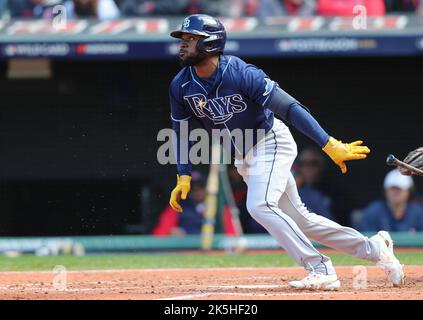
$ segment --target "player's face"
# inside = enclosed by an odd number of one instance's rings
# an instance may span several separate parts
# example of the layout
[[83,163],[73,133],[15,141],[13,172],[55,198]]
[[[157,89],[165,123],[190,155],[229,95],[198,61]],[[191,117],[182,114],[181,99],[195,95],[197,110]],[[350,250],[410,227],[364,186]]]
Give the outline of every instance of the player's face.
[[195,35],[187,34],[183,34],[181,39],[179,53],[180,63],[182,67],[189,66],[193,66],[203,61],[207,56],[203,53],[198,51],[196,47],[200,37]]

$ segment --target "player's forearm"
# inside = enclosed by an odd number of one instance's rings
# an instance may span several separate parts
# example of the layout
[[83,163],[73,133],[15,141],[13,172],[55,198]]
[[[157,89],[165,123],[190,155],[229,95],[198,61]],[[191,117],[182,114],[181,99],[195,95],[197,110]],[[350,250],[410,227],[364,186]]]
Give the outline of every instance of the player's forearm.
[[[185,143],[181,142],[182,139],[188,139],[188,137],[181,137],[181,129],[180,131],[181,122],[172,121],[172,124],[175,135],[173,141],[173,146],[176,159],[177,171],[179,175],[191,175],[191,165],[189,159],[189,151],[192,144],[189,140]],[[182,147],[186,144],[186,148]]]
[[177,163],[177,171],[180,176],[185,175],[191,175],[191,165],[189,164],[181,164]]
[[318,144],[321,148],[325,146],[330,137],[311,114],[295,99],[278,87],[276,92],[275,92],[268,104],[267,107],[280,117],[294,126],[298,130]]
[[297,129],[304,134],[314,141],[322,148],[326,145],[330,137],[326,132],[309,112],[308,112],[298,104],[294,103],[289,109],[287,117],[287,121],[293,125]]

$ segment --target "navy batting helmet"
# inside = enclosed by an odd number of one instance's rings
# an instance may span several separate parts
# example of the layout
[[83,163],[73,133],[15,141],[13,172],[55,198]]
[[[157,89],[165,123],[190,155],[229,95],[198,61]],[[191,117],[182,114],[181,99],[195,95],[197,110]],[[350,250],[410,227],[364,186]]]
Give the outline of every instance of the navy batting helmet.
[[189,16],[185,18],[182,24],[181,29],[171,32],[170,36],[177,38],[181,38],[182,34],[186,33],[200,36],[203,38],[198,41],[197,45],[197,49],[204,52],[211,53],[222,53],[224,49],[226,40],[226,33],[225,29],[223,25],[220,21],[215,18],[208,15],[202,14],[195,14]]

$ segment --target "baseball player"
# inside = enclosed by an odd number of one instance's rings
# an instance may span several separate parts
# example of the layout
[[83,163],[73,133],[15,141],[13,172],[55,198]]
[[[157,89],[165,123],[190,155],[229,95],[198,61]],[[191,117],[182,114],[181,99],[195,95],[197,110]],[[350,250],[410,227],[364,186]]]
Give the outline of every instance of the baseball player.
[[[336,290],[341,286],[330,258],[322,254],[314,247],[309,238],[324,245],[373,262],[384,269],[394,286],[400,286],[404,281],[403,268],[393,253],[393,241],[387,232],[381,231],[369,239],[354,229],[342,226],[317,214],[308,211],[300,199],[295,182],[290,170],[297,155],[297,146],[285,121],[317,143],[322,149],[341,169],[342,173],[348,172],[345,161],[365,159],[370,150],[360,142],[344,143],[328,135],[305,107],[281,88],[260,69],[234,56],[223,54],[226,38],[226,30],[219,20],[207,15],[195,14],[184,19],[181,29],[172,32],[171,36],[180,39],[179,56],[182,69],[173,79],[170,86],[171,119],[175,133],[177,150],[177,184],[171,193],[170,204],[175,211],[182,212],[180,201],[185,200],[190,190],[191,166],[181,160],[180,143],[188,143],[188,138],[181,135],[181,123],[197,120],[210,134],[213,129],[219,129],[230,134],[234,129],[249,130],[262,130],[266,133],[262,139],[256,138],[254,147],[245,151],[240,150],[232,139],[231,153],[235,154],[235,165],[248,187],[247,208],[252,217],[265,228],[298,264],[304,267],[309,274],[303,280],[290,282],[289,286],[297,289]],[[264,145],[264,151],[257,154],[255,161],[247,161],[255,156],[255,147],[260,144]],[[261,172],[254,172],[258,164],[261,168]]]

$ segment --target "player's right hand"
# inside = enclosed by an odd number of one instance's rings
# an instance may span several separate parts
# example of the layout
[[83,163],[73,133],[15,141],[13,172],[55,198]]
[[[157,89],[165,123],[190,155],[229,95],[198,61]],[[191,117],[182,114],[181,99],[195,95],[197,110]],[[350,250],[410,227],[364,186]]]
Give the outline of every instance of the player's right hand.
[[177,175],[177,183],[176,187],[172,191],[169,203],[172,208],[173,209],[178,212],[182,212],[183,210],[179,202],[182,200],[186,200],[187,196],[190,191],[191,187],[191,176],[189,175]]
[[347,167],[344,161],[352,160],[356,160],[365,159],[370,152],[370,149],[366,146],[360,146],[364,141],[357,141],[350,143],[342,143],[342,141],[339,141],[332,137],[331,136],[328,142],[322,149],[340,168],[344,175],[347,171]]

